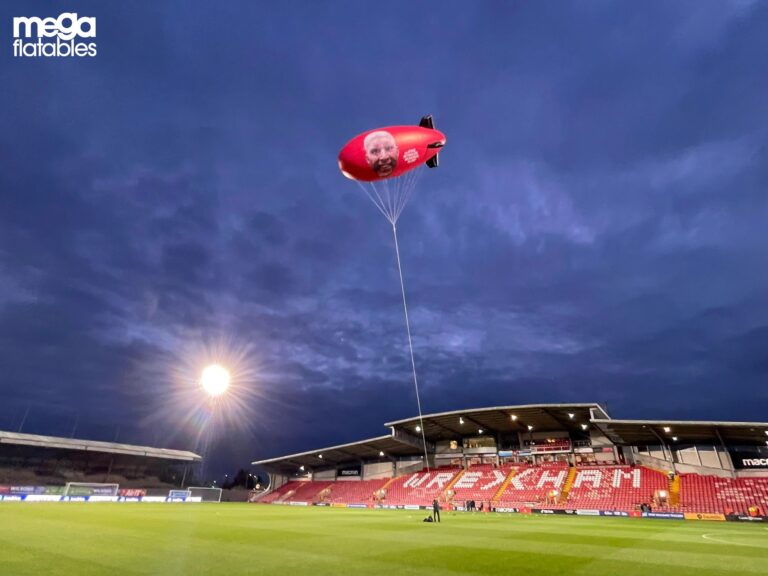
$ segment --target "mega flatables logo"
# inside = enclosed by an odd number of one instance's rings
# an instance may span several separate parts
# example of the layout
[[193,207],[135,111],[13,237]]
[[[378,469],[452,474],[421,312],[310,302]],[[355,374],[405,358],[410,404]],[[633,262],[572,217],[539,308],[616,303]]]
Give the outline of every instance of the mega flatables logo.
[[97,46],[95,42],[80,41],[84,39],[96,39],[96,17],[80,17],[75,13],[62,13],[57,18],[13,17],[13,31],[14,35],[13,46],[14,57],[26,57],[30,58],[49,57],[94,57],[97,53]]

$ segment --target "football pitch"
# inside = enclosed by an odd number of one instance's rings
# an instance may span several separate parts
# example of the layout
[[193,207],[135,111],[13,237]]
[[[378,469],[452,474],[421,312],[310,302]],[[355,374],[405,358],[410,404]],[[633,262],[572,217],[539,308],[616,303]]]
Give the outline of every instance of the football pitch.
[[765,574],[768,566],[768,529],[765,525],[619,518],[564,517],[505,514],[469,514],[444,512],[442,524],[422,523],[427,511],[356,510],[236,504],[152,504],[4,503],[0,505],[0,576],[44,575],[300,575],[384,575],[491,574],[546,575],[580,574],[593,576],[654,575],[696,576]]

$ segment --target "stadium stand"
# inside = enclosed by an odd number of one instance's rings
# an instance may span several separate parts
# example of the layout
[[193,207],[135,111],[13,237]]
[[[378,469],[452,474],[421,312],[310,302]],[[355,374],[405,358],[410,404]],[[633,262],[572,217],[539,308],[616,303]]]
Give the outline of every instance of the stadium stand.
[[680,506],[684,511],[707,513],[727,513],[747,514],[750,507],[757,506],[764,510],[768,510],[768,478],[739,478],[733,479],[693,474],[683,474],[679,476],[681,481]]
[[405,475],[396,478],[359,481],[292,481],[267,494],[258,501],[265,503],[299,502],[341,504],[430,505],[435,497],[443,504],[462,508],[468,500],[484,503],[486,507],[543,507],[557,509],[598,509],[630,512],[638,509],[641,504],[652,504],[653,510],[659,512],[686,512],[747,514],[750,507],[757,506],[768,511],[768,478],[739,478],[733,479],[693,474],[680,475],[680,506],[658,501],[658,494],[669,493],[670,481],[666,473],[641,466],[589,466],[574,468],[559,464],[536,467],[515,465],[500,466],[480,465],[468,469],[444,468]]
[[389,505],[431,505],[433,499],[440,499],[445,489],[462,469],[452,467],[441,467],[428,472],[420,472],[399,477],[389,484],[383,502]]
[[289,482],[278,488],[272,491],[260,498],[259,502],[264,503],[270,503],[281,502],[290,495],[293,494],[301,482],[293,481],[294,482]]
[[[625,512],[675,512],[679,518],[682,512],[745,515],[764,514],[768,507],[768,423],[750,422],[629,420],[612,419],[599,403],[502,406],[429,414],[386,423],[389,435],[252,462],[268,471],[271,485],[281,487],[261,499],[265,502],[300,501],[328,504],[363,503],[388,506],[429,506],[435,497],[446,506],[463,507],[468,500],[486,504],[484,509],[537,508],[598,510]],[[305,475],[310,479],[321,480],[345,477],[337,482],[296,482]],[[343,473],[353,467],[359,479],[347,480]]]
[[516,471],[520,468],[508,465],[499,467],[486,464],[482,464],[470,468],[462,473],[448,491],[453,493],[447,495],[449,500],[457,506],[461,506],[468,500],[489,504],[505,482],[512,471]]
[[499,505],[505,507],[521,507],[547,504],[548,498],[553,491],[560,492],[565,482],[569,472],[568,464],[557,463],[538,467],[527,467],[519,468],[505,489],[497,498]]
[[332,482],[308,481],[310,482],[299,483],[299,486],[295,488],[293,494],[286,498],[284,501],[291,502],[314,502],[316,497],[321,492],[325,489],[331,486]]
[[338,504],[342,503],[349,504],[368,504],[374,501],[374,496],[390,479],[383,479],[358,481],[342,481],[334,482],[318,494],[317,501]]
[[69,483],[99,484],[104,483],[118,484],[122,488],[158,489],[167,495],[169,489],[179,487],[183,481],[187,486],[195,481],[194,474],[202,457],[191,452],[125,444],[0,431],[0,485],[46,487],[62,487]]
[[[585,467],[577,469],[573,485],[568,492],[566,501],[561,507],[581,509],[596,509],[622,511],[634,511],[640,504],[654,502],[657,492],[668,491],[669,485],[668,477],[663,473],[642,467]],[[656,506],[658,510],[668,508]]]
[[328,481],[294,481],[286,484],[264,496],[259,501],[263,503],[315,502],[320,501],[319,495],[333,484],[341,484],[341,482],[336,483]]

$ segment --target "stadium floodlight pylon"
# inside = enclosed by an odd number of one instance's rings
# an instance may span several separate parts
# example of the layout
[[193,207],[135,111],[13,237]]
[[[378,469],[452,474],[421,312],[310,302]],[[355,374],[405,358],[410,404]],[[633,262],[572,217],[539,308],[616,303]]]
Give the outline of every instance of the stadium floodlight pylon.
[[68,482],[65,487],[63,495],[67,497],[74,496],[117,496],[119,492],[119,484],[113,483],[98,483],[76,482]]
[[202,502],[220,502],[222,495],[222,488],[204,487],[189,487],[188,490],[191,497],[200,497]]

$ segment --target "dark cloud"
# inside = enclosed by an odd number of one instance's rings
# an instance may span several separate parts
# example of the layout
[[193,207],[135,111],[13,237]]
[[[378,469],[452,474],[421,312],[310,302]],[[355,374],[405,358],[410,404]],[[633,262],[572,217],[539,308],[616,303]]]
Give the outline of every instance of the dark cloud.
[[[335,154],[352,135],[372,126],[407,123],[431,112],[448,137],[440,170],[426,172],[398,227],[424,406],[427,411],[520,402],[604,401],[616,416],[764,420],[768,276],[764,226],[768,216],[765,75],[767,7],[759,2],[531,4],[443,2],[436,11],[402,3],[375,18],[356,2],[211,5],[185,2],[75,3],[67,9],[97,16],[99,55],[91,60],[5,60],[1,70],[0,193],[0,424],[43,432],[70,434],[72,426],[92,436],[190,446],[194,429],[180,418],[176,393],[194,396],[194,372],[203,361],[247,349],[248,418],[228,427],[218,447],[222,467],[240,465],[252,458],[380,434],[382,421],[413,415],[415,406],[391,229],[357,187],[339,176]],[[30,11],[23,2],[6,2],[0,9],[2,23]],[[59,3],[39,3],[36,14],[59,14]],[[9,26],[0,40],[10,51]]]

